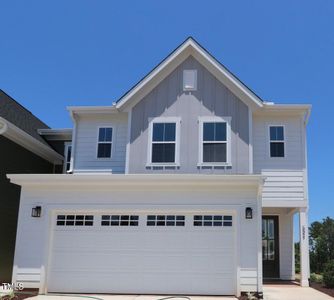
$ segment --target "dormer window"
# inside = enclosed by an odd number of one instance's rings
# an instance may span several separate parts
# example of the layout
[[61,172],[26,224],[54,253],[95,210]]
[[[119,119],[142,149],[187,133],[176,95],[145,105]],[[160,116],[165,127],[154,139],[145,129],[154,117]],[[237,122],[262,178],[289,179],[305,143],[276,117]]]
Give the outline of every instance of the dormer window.
[[197,70],[184,70],[183,73],[183,90],[186,91],[193,91],[197,90]]
[[109,127],[100,127],[98,130],[98,137],[97,154],[97,158],[111,158],[112,148],[112,144],[113,128]]

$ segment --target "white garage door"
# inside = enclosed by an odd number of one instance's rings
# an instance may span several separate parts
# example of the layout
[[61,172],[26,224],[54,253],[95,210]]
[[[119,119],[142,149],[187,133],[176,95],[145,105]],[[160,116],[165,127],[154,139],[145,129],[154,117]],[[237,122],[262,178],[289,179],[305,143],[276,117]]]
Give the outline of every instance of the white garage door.
[[47,282],[48,292],[105,293],[166,294],[192,294],[231,295],[236,293],[235,240],[235,229],[234,218],[231,213],[189,214],[182,212],[174,213],[144,214],[127,212],[102,214],[90,213],[73,214],[69,213],[60,213],[55,215],[51,259]]

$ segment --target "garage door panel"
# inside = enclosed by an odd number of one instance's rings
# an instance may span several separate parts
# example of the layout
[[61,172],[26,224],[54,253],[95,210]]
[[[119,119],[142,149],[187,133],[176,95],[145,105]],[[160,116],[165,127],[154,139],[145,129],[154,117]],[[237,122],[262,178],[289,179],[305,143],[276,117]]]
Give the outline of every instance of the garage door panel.
[[185,216],[184,226],[147,226],[145,214],[139,214],[138,226],[101,226],[102,222],[101,215],[94,215],[94,225],[77,228],[73,226],[54,226],[51,262],[48,278],[48,292],[106,293],[154,293],[177,294],[209,294],[213,295],[228,294],[235,294],[236,279],[235,260],[235,226],[223,227],[195,227],[193,214],[180,214]]

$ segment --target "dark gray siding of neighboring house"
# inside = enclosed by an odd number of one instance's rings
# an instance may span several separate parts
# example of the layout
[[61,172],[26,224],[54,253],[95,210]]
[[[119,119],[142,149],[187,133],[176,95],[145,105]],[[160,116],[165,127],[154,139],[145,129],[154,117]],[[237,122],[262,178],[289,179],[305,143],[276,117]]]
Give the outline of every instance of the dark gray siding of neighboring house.
[[14,252],[15,246],[16,232],[20,193],[20,187],[10,183],[5,174],[18,173],[53,173],[53,165],[47,161],[4,137],[0,135],[0,232],[1,236],[0,251],[0,283],[5,282],[10,282],[11,280]]
[[[154,89],[136,105],[132,108],[130,150],[129,173],[158,173],[162,172],[189,173],[218,173],[241,174],[249,172],[249,108],[219,81],[203,66],[191,56],[182,63]],[[231,154],[232,168],[220,169],[202,169],[198,168],[199,134],[198,116],[213,116],[232,117],[231,126]],[[180,168],[171,170],[151,169],[146,167],[148,146],[148,131],[149,119],[160,116],[181,117],[180,150]],[[183,69],[196,69],[198,78],[197,85],[197,91],[191,92],[184,92],[182,87],[183,81]]]

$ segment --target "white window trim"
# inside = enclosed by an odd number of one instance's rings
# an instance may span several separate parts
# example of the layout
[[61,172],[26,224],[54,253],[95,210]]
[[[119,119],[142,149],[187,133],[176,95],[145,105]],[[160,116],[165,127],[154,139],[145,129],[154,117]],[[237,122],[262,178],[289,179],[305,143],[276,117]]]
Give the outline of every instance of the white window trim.
[[[180,165],[180,130],[181,118],[179,117],[156,117],[158,118],[149,119],[148,137],[148,141],[147,162],[146,167],[160,166],[164,167],[165,166],[172,166],[179,167]],[[175,123],[176,125],[175,140],[175,162],[171,163],[152,163],[152,148],[153,128],[153,124],[155,123]]]
[[[111,160],[113,156],[114,143],[115,127],[109,124],[110,125],[105,124],[107,125],[99,125],[97,128],[96,148],[95,159],[100,161],[107,160]],[[99,132],[100,128],[112,128],[112,137],[111,142],[99,142]],[[98,157],[98,145],[101,143],[110,143],[111,145],[111,153],[110,157]]]
[[[66,166],[68,162],[67,161],[68,147],[73,145],[72,144],[72,142],[65,142],[64,145],[64,157],[63,170],[63,174],[71,173],[71,160],[69,161],[70,165],[70,167],[68,171],[66,170]],[[73,155],[73,148],[72,146],[71,152],[71,158]]]
[[[196,91],[197,89],[197,70],[195,69],[186,69],[184,70],[183,71],[183,91]],[[188,72],[194,72],[194,87],[192,88],[186,88],[185,85],[185,73]]]
[[[270,159],[283,159],[287,157],[286,148],[286,129],[284,124],[269,124],[268,127],[268,142],[269,140],[268,147],[268,155]],[[284,156],[280,157],[272,157],[271,154],[270,148],[271,142],[283,142]],[[278,140],[274,141],[274,140],[272,141],[270,137],[270,128],[273,127],[283,127],[283,140]]]
[[[231,117],[208,116],[207,116],[203,116],[205,117],[200,117],[198,118],[199,130],[199,145],[198,158],[198,162],[197,166],[202,167],[208,166],[212,167],[217,166],[232,166],[231,157]],[[225,122],[226,124],[227,135],[226,139],[227,147],[226,146],[227,154],[227,161],[225,162],[203,162],[203,123],[207,123],[205,122]]]

